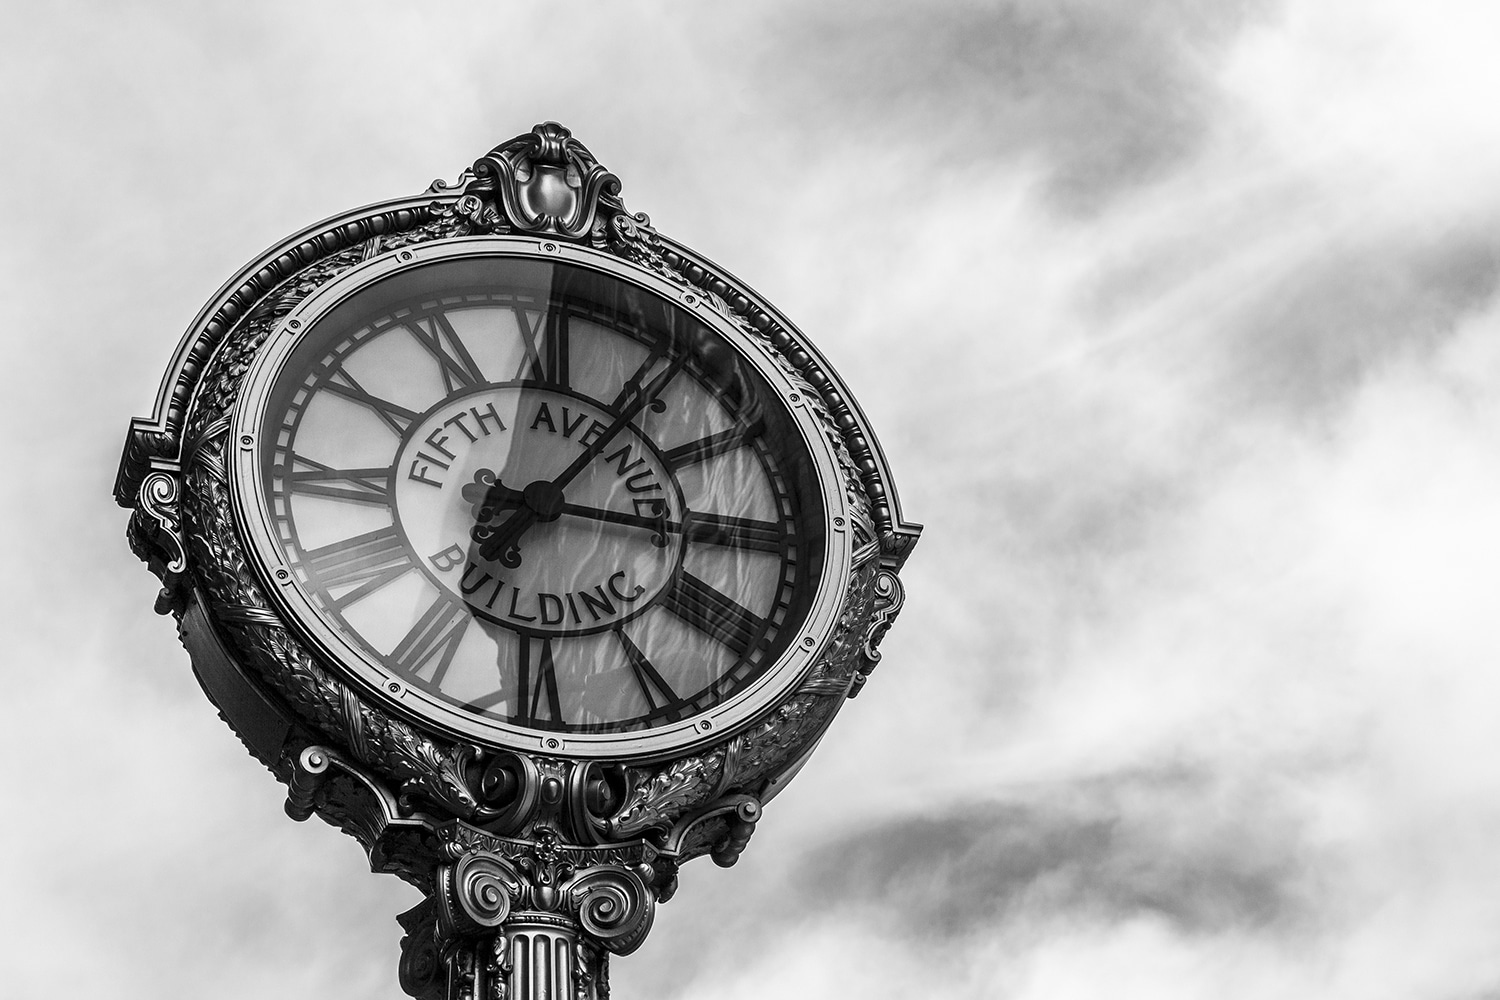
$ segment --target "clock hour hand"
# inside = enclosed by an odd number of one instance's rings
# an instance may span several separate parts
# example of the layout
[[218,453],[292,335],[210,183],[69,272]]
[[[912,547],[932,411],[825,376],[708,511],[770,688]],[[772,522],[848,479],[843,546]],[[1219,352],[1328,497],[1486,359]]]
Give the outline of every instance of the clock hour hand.
[[480,544],[479,554],[486,559],[495,560],[510,568],[518,567],[522,560],[517,543],[520,537],[537,519],[536,513],[528,507],[520,506],[497,528],[492,528],[486,523],[477,523],[471,531],[471,537]]
[[492,519],[499,510],[519,507],[524,504],[524,491],[507,486],[490,469],[479,469],[475,474],[473,482],[464,486],[461,491],[462,498],[471,504],[476,521],[487,521]]
[[560,513],[605,522],[650,529],[653,533],[651,540],[653,545],[659,548],[666,547],[666,533],[680,531],[683,526],[679,523],[668,521],[665,516],[665,504],[661,505],[662,514],[658,516],[650,516],[604,508],[597,508],[568,503],[563,503],[560,508]]
[[[480,544],[480,555],[487,559],[496,560],[511,569],[521,564],[521,555],[516,541],[539,515],[526,502],[526,492],[508,487],[489,469],[480,469],[475,474],[474,481],[464,486],[461,492],[462,497],[471,504],[474,522],[470,537]],[[510,516],[496,528],[489,524],[501,511],[510,508],[515,508]]]

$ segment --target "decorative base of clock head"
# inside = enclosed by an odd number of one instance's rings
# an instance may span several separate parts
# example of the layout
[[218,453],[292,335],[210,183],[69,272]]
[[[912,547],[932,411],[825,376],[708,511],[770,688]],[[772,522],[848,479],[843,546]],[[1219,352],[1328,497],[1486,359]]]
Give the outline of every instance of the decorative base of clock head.
[[[406,809],[381,781],[336,751],[321,746],[304,749],[290,778],[287,813],[299,821],[315,814],[355,835],[368,850],[372,868],[397,874],[426,892],[425,901],[398,917],[405,931],[399,977],[406,992],[423,1000],[602,1000],[607,997],[607,955],[634,952],[651,928],[657,903],[670,897],[676,886],[677,860],[644,840],[586,846],[571,842],[561,823],[565,810],[540,813],[513,837],[501,836],[460,820],[438,818]],[[732,863],[754,824],[740,819],[723,839],[720,863]],[[738,815],[759,813],[747,800],[730,807]]]
[[640,874],[648,865],[601,864],[575,869],[569,851],[558,847],[555,838],[542,837],[528,854],[518,858],[478,851],[439,869],[432,897],[399,917],[405,931],[399,979],[405,992],[422,1000],[601,1000],[608,997],[607,953],[627,954],[642,942],[653,918],[655,898]]

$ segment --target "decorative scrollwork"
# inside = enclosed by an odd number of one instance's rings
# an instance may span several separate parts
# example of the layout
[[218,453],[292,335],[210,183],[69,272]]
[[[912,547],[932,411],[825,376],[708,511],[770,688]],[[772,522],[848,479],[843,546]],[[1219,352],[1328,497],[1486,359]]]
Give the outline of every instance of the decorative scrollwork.
[[164,583],[156,604],[156,611],[161,614],[181,612],[186,595],[182,579],[187,567],[186,548],[182,531],[180,505],[181,480],[177,474],[158,470],[151,473],[141,483],[128,535],[134,551]]
[[[496,232],[504,222],[518,231],[578,239],[589,237],[602,240],[603,223],[598,221],[601,202],[612,209],[623,209],[618,197],[621,184],[566,128],[555,122],[544,122],[498,146],[474,164],[475,181],[468,186],[458,208],[479,227]],[[489,208],[466,200],[482,193],[488,195],[496,204]]]
[[444,1000],[446,993],[446,968],[436,941],[436,925],[433,915],[434,906],[431,900],[426,900],[401,914],[397,918],[405,932],[401,941],[402,954],[398,969],[399,982],[404,992],[418,1000]]
[[177,508],[180,491],[180,481],[178,477],[164,472],[155,472],[146,477],[141,486],[139,500],[140,509],[155,521],[157,526],[157,538],[169,557],[164,567],[167,573],[180,574],[186,570],[186,553],[180,531],[180,513]]
[[461,928],[495,928],[502,925],[511,911],[512,902],[522,888],[522,881],[513,868],[500,857],[487,853],[468,854],[441,876],[441,884],[444,891],[440,898],[440,909],[451,925]]
[[569,833],[575,842],[585,845],[607,842],[610,838],[609,818],[624,799],[628,781],[626,769],[619,765],[605,765],[592,761],[572,763],[567,775],[565,816],[569,822]]
[[608,955],[584,941],[579,941],[574,948],[574,972],[575,985],[574,1000],[608,1000]]
[[482,1000],[508,1000],[510,993],[508,985],[513,964],[508,936],[498,933],[488,947],[484,949],[484,967],[489,980],[489,995]]
[[309,819],[315,808],[315,796],[327,779],[331,758],[325,748],[314,746],[304,749],[298,757],[297,764],[291,772],[288,784],[288,794],[284,809],[289,817],[299,822]]
[[[648,883],[652,867],[603,861],[577,868],[577,851],[559,846],[554,837],[543,837],[529,847],[530,867],[517,863],[520,859],[485,850],[467,852],[456,864],[440,866],[431,899],[400,918],[409,935],[403,942],[403,987],[413,995],[426,998],[435,978],[430,966],[435,962],[447,966],[447,982],[459,984],[459,996],[471,1000],[503,998],[520,985],[520,997],[537,998],[543,994],[526,988],[533,960],[562,973],[584,987],[597,986],[602,997],[607,975],[604,953],[628,954],[641,944],[653,923],[656,898]],[[513,977],[509,951],[513,942],[522,942],[525,962],[517,966],[519,978]],[[551,965],[566,960],[566,969]]]
[[569,887],[569,893],[580,923],[584,930],[611,952],[623,955],[635,950],[645,938],[654,919],[655,900],[638,874],[626,867],[601,866],[584,872],[574,878]]
[[542,789],[542,777],[537,760],[529,756],[508,751],[499,751],[492,754],[485,764],[479,778],[478,789],[481,802],[487,810],[487,828],[501,835],[512,835],[520,832],[535,818]]
[[881,658],[878,646],[904,604],[905,598],[904,587],[895,573],[888,570],[881,570],[874,582],[874,603],[872,615],[865,638],[860,650],[861,662],[847,697],[852,698],[856,696]]

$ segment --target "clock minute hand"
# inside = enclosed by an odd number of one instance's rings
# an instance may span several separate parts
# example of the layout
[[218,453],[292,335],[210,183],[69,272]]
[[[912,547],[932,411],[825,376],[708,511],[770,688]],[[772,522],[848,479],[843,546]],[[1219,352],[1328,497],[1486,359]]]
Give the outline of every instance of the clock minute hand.
[[654,517],[604,508],[593,508],[564,503],[559,509],[561,513],[634,527],[649,529],[654,532],[652,542],[659,547],[665,547],[667,534],[681,533],[690,541],[733,546],[747,551],[780,552],[786,543],[784,528],[777,523],[739,517],[685,510],[682,521],[670,521],[664,516]]
[[686,355],[679,356],[645,386],[639,386],[638,375],[652,366],[660,354],[659,350],[650,357],[627,383],[622,396],[630,394],[634,388],[634,397],[620,412],[618,417],[558,476],[551,481],[559,490],[573,480],[665,387],[686,362]]

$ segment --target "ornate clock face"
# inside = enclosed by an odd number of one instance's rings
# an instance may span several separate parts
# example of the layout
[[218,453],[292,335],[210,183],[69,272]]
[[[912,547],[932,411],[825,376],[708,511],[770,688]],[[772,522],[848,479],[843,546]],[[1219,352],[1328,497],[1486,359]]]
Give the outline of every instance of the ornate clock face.
[[691,311],[621,274],[531,253],[444,258],[400,269],[339,299],[267,350],[251,405],[253,492],[268,565],[327,649],[353,651],[367,678],[412,710],[459,730],[608,735],[668,728],[707,733],[714,712],[762,684],[769,670],[801,648],[829,558],[830,514],[808,430],[759,363]]

